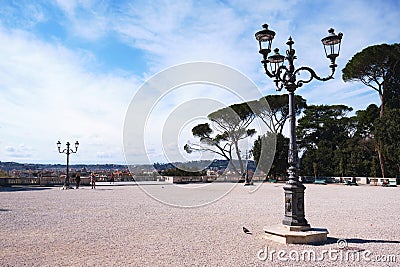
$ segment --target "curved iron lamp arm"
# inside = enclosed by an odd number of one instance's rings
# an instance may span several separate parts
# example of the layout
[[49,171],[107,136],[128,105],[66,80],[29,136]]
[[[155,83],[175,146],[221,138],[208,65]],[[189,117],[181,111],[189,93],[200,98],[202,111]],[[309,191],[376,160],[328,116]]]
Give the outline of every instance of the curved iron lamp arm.
[[[286,66],[280,66],[277,71],[273,75],[274,81],[278,91],[282,90],[286,85],[292,84],[296,86],[296,88],[301,87],[303,84],[311,82],[314,78],[317,80],[322,81],[326,81],[332,79],[335,72],[335,67],[331,68],[332,70],[331,74],[329,76],[321,78],[322,77],[318,76],[314,70],[308,67],[301,67],[297,69],[292,73],[291,72]],[[310,78],[306,79],[296,80],[296,75],[303,71],[308,72]]]
[[273,78],[276,76],[268,70],[268,62],[269,64],[268,58],[267,60],[265,56],[264,55],[264,60],[261,61],[261,62],[263,65],[265,72],[265,74],[271,78]]
[[311,82],[313,78],[320,81],[326,81],[332,79],[335,72],[335,68],[331,68],[332,70],[331,74],[329,76],[322,78],[321,77],[317,75],[315,71],[309,67],[301,67],[294,71],[293,76],[294,76],[302,71],[306,71],[308,72],[310,76],[309,79],[305,80],[301,80],[297,81],[296,85],[300,88],[303,84]]

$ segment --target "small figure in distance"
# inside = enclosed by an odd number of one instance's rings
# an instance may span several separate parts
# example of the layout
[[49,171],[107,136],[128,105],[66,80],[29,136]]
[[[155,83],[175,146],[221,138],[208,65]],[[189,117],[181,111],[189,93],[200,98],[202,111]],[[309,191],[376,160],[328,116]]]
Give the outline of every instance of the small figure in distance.
[[110,185],[111,183],[114,184],[114,173],[111,173],[110,178]]
[[76,182],[76,189],[79,189],[80,184],[81,180],[80,174],[78,173],[77,172],[75,180]]
[[96,177],[94,173],[91,173],[91,188],[94,189],[96,188]]

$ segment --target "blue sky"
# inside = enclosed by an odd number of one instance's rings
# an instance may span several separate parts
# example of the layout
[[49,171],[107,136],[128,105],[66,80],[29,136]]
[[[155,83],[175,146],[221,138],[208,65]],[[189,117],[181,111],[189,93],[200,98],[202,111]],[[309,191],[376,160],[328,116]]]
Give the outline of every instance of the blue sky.
[[[297,66],[307,65],[313,67],[321,77],[329,73],[329,62],[325,57],[320,41],[331,26],[344,34],[341,54],[337,62],[338,70],[333,81],[322,83],[316,81],[306,85],[297,91],[311,104],[346,104],[357,110],[366,108],[370,103],[378,103],[379,99],[375,92],[358,83],[343,83],[340,71],[355,53],[370,45],[400,42],[400,2],[375,0],[353,1],[227,1],[125,1],[85,0],[27,1],[0,0],[0,154],[0,161],[65,163],[65,157],[57,153],[56,142],[81,142],[79,153],[70,158],[72,163],[125,163],[122,138],[125,114],[136,91],[147,79],[164,69],[177,64],[195,61],[209,61],[224,64],[238,70],[254,81],[264,95],[276,93],[272,81],[263,74],[254,34],[266,22],[277,34],[273,44],[284,52],[286,39],[292,35],[298,57]],[[157,161],[161,152],[157,150],[152,158]]]

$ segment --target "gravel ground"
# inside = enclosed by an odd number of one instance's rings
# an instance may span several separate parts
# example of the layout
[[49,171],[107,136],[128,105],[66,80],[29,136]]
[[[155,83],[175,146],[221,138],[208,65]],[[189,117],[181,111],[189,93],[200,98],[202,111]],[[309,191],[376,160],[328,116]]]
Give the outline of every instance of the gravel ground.
[[[400,261],[400,234],[398,230],[400,218],[400,188],[385,188],[378,186],[306,185],[306,218],[312,226],[328,228],[330,235],[326,245],[282,245],[264,239],[263,227],[281,223],[284,209],[282,184],[263,184],[255,193],[248,193],[256,187],[244,187],[241,183],[219,200],[207,205],[207,197],[192,190],[193,185],[178,186],[162,184],[137,186],[98,186],[95,191],[86,186],[78,190],[60,190],[60,188],[26,187],[0,188],[0,266],[7,266],[211,266],[398,266]],[[185,208],[167,205],[149,196],[142,189],[159,196],[170,195],[172,204],[190,205],[201,203],[203,207]],[[221,184],[195,189],[203,192],[209,191],[213,197],[224,194],[232,184]],[[315,252],[316,260],[301,259],[301,254],[311,250]],[[346,239],[348,247],[344,250],[339,250],[336,242],[340,239]],[[268,249],[268,259],[259,260],[258,251]],[[281,260],[270,250],[281,250],[285,252]],[[243,225],[252,231],[252,235],[242,232]],[[346,253],[351,256],[349,260],[344,257]],[[359,254],[360,261],[354,259]],[[266,256],[261,252],[260,257]]]

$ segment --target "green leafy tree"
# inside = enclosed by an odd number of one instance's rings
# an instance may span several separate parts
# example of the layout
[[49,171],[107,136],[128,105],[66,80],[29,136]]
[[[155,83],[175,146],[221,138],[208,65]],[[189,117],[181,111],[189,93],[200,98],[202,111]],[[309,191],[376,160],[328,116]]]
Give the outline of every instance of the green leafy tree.
[[255,129],[248,129],[249,125],[254,121],[255,115],[251,107],[252,102],[247,103],[235,104],[225,108],[221,109],[214,112],[208,115],[209,120],[212,121],[216,129],[218,129],[227,139],[233,146],[235,153],[240,165],[240,173],[243,174],[244,172],[244,166],[241,155],[241,152],[239,148],[239,141],[248,137],[252,136],[256,133]]
[[[283,128],[289,116],[288,94],[282,95],[269,95],[262,98],[252,107],[256,114],[265,124],[270,132],[274,133],[278,133],[282,134]],[[299,95],[295,95],[295,106],[296,116],[300,115],[306,106],[306,100]],[[265,104],[265,100],[269,104],[267,105]]]
[[[354,172],[358,175],[372,176],[376,177],[377,174],[376,163],[374,159],[378,153],[379,150],[378,143],[375,137],[375,123],[379,116],[379,108],[374,104],[370,104],[366,110],[360,110],[356,112],[356,116],[353,117],[355,124],[356,131],[352,139],[348,141],[348,146],[347,153],[354,158],[358,158],[358,162],[352,165],[352,166],[356,165]],[[379,175],[383,175],[380,172]]]
[[388,168],[388,175],[393,177],[400,174],[400,117],[400,109],[390,109],[385,112],[384,116],[380,118],[376,121],[375,130],[375,136],[380,142],[384,144],[383,149],[383,154],[387,162]]
[[332,146],[336,146],[336,144],[342,143],[349,136],[351,128],[351,123],[347,115],[353,109],[344,105],[311,105],[306,108],[304,112],[304,116],[298,120],[297,135],[298,136],[299,148],[305,149],[312,148],[318,148],[318,144],[324,141],[328,141]]
[[[286,176],[286,172],[288,165],[288,161],[289,139],[284,137],[282,134],[278,133],[278,134],[269,132],[262,136],[258,136],[258,139],[254,142],[253,153],[254,159],[258,168],[267,174],[272,176],[275,178],[278,176]],[[275,153],[273,154],[268,152],[267,150],[276,145]],[[272,165],[268,164],[272,161]]]
[[373,163],[374,148],[373,143],[366,139],[361,138],[357,136],[352,136],[354,137],[348,139],[345,143],[341,145],[340,149],[335,151],[335,155],[334,162],[339,162],[339,163],[335,170],[335,175],[346,176],[365,176],[367,177],[376,175],[376,168],[374,168]]
[[[342,71],[342,77],[345,82],[350,81],[359,81],[378,92],[381,101],[380,110],[380,117],[384,116],[385,105],[398,107],[400,100],[400,44],[393,44],[391,45],[385,44],[369,46],[353,56]],[[385,167],[384,156],[382,151],[384,144],[378,141],[376,147],[379,159],[382,176],[385,177]]]
[[[267,134],[258,137],[254,144],[253,151],[254,158],[259,168],[269,175],[274,177],[281,176],[285,176],[288,164],[288,150],[289,140],[282,135],[284,125],[289,117],[289,111],[288,94],[283,95],[269,95],[261,98],[251,106],[257,117],[259,117],[266,125],[269,131]],[[297,94],[295,97],[295,115],[299,116],[306,106],[306,100]],[[275,153],[271,153],[271,149],[276,147]]]
[[297,134],[299,147],[303,152],[301,163],[301,167],[304,174],[312,174],[322,176],[331,176],[340,173],[340,158],[336,155],[341,148],[351,136],[354,131],[354,126],[351,119],[346,116],[353,109],[344,105],[311,105],[306,108],[304,112],[304,116],[298,120]]
[[244,174],[244,167],[239,146],[240,141],[248,137],[252,136],[256,133],[255,129],[248,129],[249,125],[253,122],[255,115],[251,107],[250,106],[254,104],[251,102],[247,103],[235,104],[225,108],[216,111],[208,115],[208,119],[213,123],[214,129],[219,133],[212,137],[213,131],[208,123],[195,126],[192,130],[192,132],[195,137],[199,137],[200,143],[196,145],[190,144],[186,144],[184,148],[186,152],[190,153],[195,150],[199,151],[204,150],[210,151],[222,156],[230,162],[230,166],[237,172],[239,172],[233,162],[233,153],[235,153],[240,165],[240,174]]
[[352,81],[358,81],[378,92],[381,102],[380,113],[380,117],[382,117],[384,113],[384,109],[387,91],[389,83],[398,83],[399,78],[396,75],[400,62],[400,44],[395,44],[391,45],[385,44],[369,46],[353,56],[342,71],[342,77],[345,82]]
[[214,132],[211,128],[209,123],[204,123],[193,127],[192,132],[193,136],[199,138],[199,144],[190,144],[192,143],[185,144],[184,149],[189,154],[195,151],[200,151],[204,152],[206,151],[214,153],[221,156],[229,161],[230,167],[237,173],[237,169],[232,160],[232,142],[229,142],[228,137],[226,133],[218,134],[214,135]]
[[400,109],[400,63],[399,63],[397,64],[396,64],[393,71],[394,75],[391,76],[387,83],[386,92],[386,99],[385,97],[386,108],[391,109]]
[[334,149],[332,148],[330,143],[326,142],[320,142],[318,148],[310,148],[305,151],[304,152],[301,158],[301,173],[304,175],[313,175],[314,177],[323,176],[332,176],[335,172],[335,164],[333,163],[334,155]]
[[356,176],[360,175],[365,176],[377,176],[376,164],[374,159],[376,151],[375,146],[375,122],[379,115],[379,108],[372,104],[365,110],[356,111],[356,115],[348,119],[347,115],[351,108],[342,105],[324,106],[310,106],[305,112],[306,115],[299,121],[299,138],[300,146],[304,152],[302,158],[302,168],[305,174],[314,174],[314,176]]
[[374,104],[372,104],[368,106],[366,110],[360,110],[356,112],[356,116],[354,118],[356,125],[356,133],[355,135],[365,138],[373,139],[374,137],[375,122],[379,117],[379,108]]

